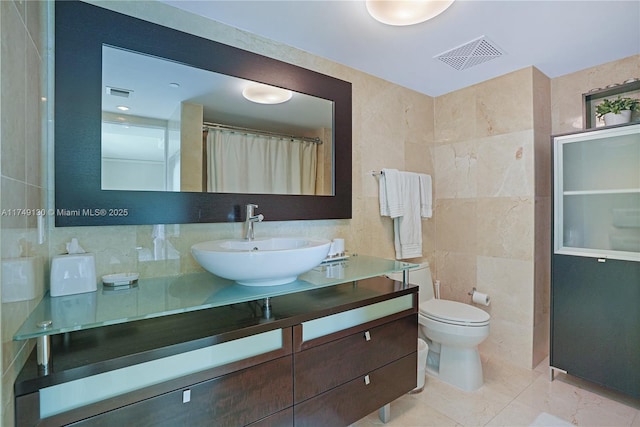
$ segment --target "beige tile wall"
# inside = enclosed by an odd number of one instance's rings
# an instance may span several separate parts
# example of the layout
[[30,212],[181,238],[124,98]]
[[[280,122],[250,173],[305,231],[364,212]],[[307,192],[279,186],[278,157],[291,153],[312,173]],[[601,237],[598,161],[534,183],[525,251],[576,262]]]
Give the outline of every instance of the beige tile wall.
[[442,297],[471,303],[469,292],[474,288],[491,295],[491,305],[483,308],[492,315],[490,336],[482,346],[482,352],[496,358],[508,358],[521,366],[532,367],[534,304],[535,167],[536,141],[534,125],[534,77],[541,73],[531,67],[448,94],[435,98],[435,144],[434,148],[436,216],[436,260],[434,268],[436,278],[441,281]]
[[534,68],[533,77],[533,102],[534,146],[535,157],[534,166],[535,196],[534,219],[535,226],[534,249],[534,305],[532,367],[537,366],[549,353],[549,348],[550,260],[551,182],[551,145],[550,141],[551,127],[551,116],[550,112],[551,100],[550,79],[538,70]]
[[[45,3],[0,1],[0,160],[0,208],[4,213],[0,218],[0,255],[4,261],[21,256],[37,256],[48,258],[47,246],[38,244],[35,231],[36,217],[18,209],[37,209],[46,208],[46,122],[44,113],[46,106],[46,92],[43,78],[47,52]],[[34,307],[45,288],[41,286],[37,300],[2,304],[0,308],[2,345],[0,351],[2,358],[2,379],[0,417],[1,425],[13,425],[13,383],[32,347],[32,342],[13,342],[12,337]],[[12,283],[1,283],[10,287]]]
[[623,59],[604,64],[552,79],[551,85],[552,103],[552,130],[554,134],[567,133],[583,129],[582,94],[596,88],[603,88],[609,85],[623,82],[631,78],[640,78],[640,54]]

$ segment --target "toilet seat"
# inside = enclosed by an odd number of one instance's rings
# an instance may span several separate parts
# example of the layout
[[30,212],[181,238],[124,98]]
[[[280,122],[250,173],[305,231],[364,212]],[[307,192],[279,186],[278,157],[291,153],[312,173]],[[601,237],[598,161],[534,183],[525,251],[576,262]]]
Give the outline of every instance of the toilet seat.
[[490,315],[481,309],[460,302],[438,299],[432,299],[430,300],[421,302],[419,312],[422,315],[435,321],[455,325],[462,326],[479,327],[489,325]]

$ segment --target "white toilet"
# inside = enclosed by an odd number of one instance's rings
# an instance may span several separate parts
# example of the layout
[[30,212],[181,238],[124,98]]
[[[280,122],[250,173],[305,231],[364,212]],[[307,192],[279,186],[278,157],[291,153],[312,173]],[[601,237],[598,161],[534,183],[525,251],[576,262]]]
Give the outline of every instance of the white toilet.
[[[418,319],[421,338],[427,341],[429,349],[427,359],[427,372],[445,382],[466,391],[473,391],[479,388],[483,383],[482,367],[478,350],[478,345],[488,337],[490,316],[483,310],[464,303],[439,299],[435,299],[431,273],[428,263],[423,263],[418,268],[409,270],[408,282],[419,286],[419,314]],[[395,280],[402,280],[402,273],[388,276]]]

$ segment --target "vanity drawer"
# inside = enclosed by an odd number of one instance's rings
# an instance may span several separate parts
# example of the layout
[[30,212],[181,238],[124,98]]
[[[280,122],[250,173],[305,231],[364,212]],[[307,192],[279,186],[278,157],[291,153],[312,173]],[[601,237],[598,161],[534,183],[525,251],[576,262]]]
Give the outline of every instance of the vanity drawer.
[[[137,427],[144,426],[177,426],[246,425],[292,406],[291,356],[287,356],[230,374],[226,375],[116,409],[72,424],[74,426],[119,426],[131,425],[133,419]],[[272,424],[266,418],[263,425],[284,425],[276,418]],[[188,402],[184,402],[186,393],[190,394]]]
[[[366,374],[380,367],[416,351],[417,345],[417,315],[413,314],[370,329],[362,329],[357,332],[347,336],[309,349],[294,353],[294,402],[300,402],[353,379]],[[415,383],[415,365],[412,372]]]
[[294,421],[296,426],[329,426],[350,425],[366,415],[375,411],[416,387],[416,376],[417,354],[415,352],[392,363],[353,380],[334,389],[298,404],[294,408]]
[[248,427],[290,427],[294,425],[294,415],[293,407],[289,408],[274,414],[255,422],[248,425]]

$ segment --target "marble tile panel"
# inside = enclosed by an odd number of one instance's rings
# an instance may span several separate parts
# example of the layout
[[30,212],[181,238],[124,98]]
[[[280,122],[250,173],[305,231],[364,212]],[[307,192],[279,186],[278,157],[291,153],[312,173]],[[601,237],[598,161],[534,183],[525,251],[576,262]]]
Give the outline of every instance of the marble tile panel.
[[497,318],[491,318],[489,337],[479,346],[480,351],[484,356],[492,358],[506,360],[516,366],[523,368],[530,369],[532,365],[532,354],[533,332],[532,327],[515,323]]
[[435,208],[437,212],[436,233],[436,248],[440,251],[445,251],[467,253],[476,253],[478,246],[477,240],[478,236],[477,230],[478,224],[477,213],[477,203],[475,199],[437,199]]
[[536,365],[534,367],[534,371],[544,375],[549,375],[549,357],[547,356]]
[[551,195],[552,185],[551,181],[552,171],[551,146],[550,139],[551,131],[542,132],[536,129],[534,132],[534,172],[535,194],[538,198],[544,196],[548,197]]
[[31,214],[26,216],[26,226],[30,229],[35,229],[37,226],[37,212],[47,212],[46,197],[46,191],[40,187],[29,185],[25,185],[26,193],[26,200],[25,207],[31,210]]
[[479,255],[527,260],[533,260],[534,250],[534,214],[533,199],[527,198],[517,198],[481,198],[477,200],[477,215],[476,226],[477,251]]
[[614,390],[571,375],[559,373],[556,372],[554,382],[557,381],[578,389],[585,390],[598,396],[606,401],[610,401],[618,403],[637,410],[640,410],[640,400]]
[[0,326],[2,337],[2,369],[3,375],[12,366],[22,347],[28,344],[26,341],[14,341],[13,337],[19,328],[29,315],[29,301],[18,301],[20,302],[2,303],[2,321]]
[[521,426],[523,427],[531,425],[541,413],[541,411],[537,409],[518,402],[511,402],[507,407],[496,416],[488,423],[484,426],[489,427],[512,427]]
[[440,286],[441,298],[451,300],[468,303],[470,300],[468,293],[472,288],[476,286],[477,270],[477,258],[475,254],[469,253],[456,252],[436,251],[436,261],[435,266],[431,266],[433,280],[440,280]]
[[532,84],[533,106],[533,110],[534,126],[536,130],[546,131],[550,131],[551,127],[551,79],[536,67],[532,67]]
[[550,305],[550,273],[549,268],[550,261],[545,262],[544,261],[535,263],[534,289],[534,326],[549,319]]
[[586,427],[593,426],[630,426],[637,414],[637,409],[608,399],[590,391],[576,387],[558,380],[552,381],[541,375],[532,385],[521,393],[514,401],[550,414],[568,421],[573,424]]
[[550,257],[551,240],[552,202],[551,197],[547,196],[536,196],[535,199],[534,211],[535,231],[535,258],[536,262],[539,262]]
[[[394,238],[394,232],[393,219],[379,216],[379,202],[377,197],[373,197],[365,199],[365,211],[376,213],[366,216],[366,221],[362,221],[360,229],[356,238],[356,242],[351,242],[351,251],[368,255],[379,256],[384,258],[395,259]],[[347,240],[344,246],[349,247]]]
[[44,1],[25,1],[26,26],[30,37],[40,57],[44,58],[46,54],[47,44],[47,26],[46,11],[48,2]]
[[1,33],[0,42],[0,55],[3,59],[0,63],[0,72],[2,76],[0,80],[0,92],[2,96],[0,100],[0,126],[1,138],[0,155],[2,175],[24,182],[26,177],[25,150],[26,114],[26,75],[27,35],[16,3],[12,1],[1,1],[0,6],[0,29]]
[[534,294],[533,281],[533,273],[534,267],[533,262],[509,258],[477,256],[477,279],[476,286],[479,292],[487,293],[491,298],[490,306],[486,307],[478,306],[490,313],[492,322],[499,320],[503,320],[524,326],[533,327]]
[[549,319],[550,301],[550,279],[551,241],[551,202],[550,197],[536,197],[535,204],[535,240],[534,257],[535,261],[534,276],[534,324],[537,328],[534,332],[534,363],[544,353],[543,348],[548,348],[548,343],[543,345],[544,340],[548,338],[548,332],[546,337],[542,332],[543,328],[541,325],[548,324]]
[[434,98],[405,88],[398,94],[404,98],[404,119],[402,123],[406,131],[406,141],[409,143],[414,143],[428,146],[433,144],[434,138],[434,125],[433,121],[434,105]]
[[611,84],[620,83],[628,79],[640,76],[640,55],[633,55],[626,58],[582,70],[551,79],[552,130],[553,134],[564,133],[583,129],[582,94],[586,93],[595,88],[603,88]]
[[406,427],[412,426],[417,427],[451,427],[460,426],[457,422],[426,403],[429,398],[428,393],[424,392],[413,395],[407,394],[392,402],[391,403],[391,418],[389,422],[385,424],[379,419],[377,411],[360,420],[352,425],[352,427],[371,427],[375,426]]
[[476,135],[476,111],[477,107],[476,98],[476,87],[472,86],[434,98],[434,141],[435,145],[449,144],[473,139]]
[[426,404],[456,421],[458,423],[464,426],[481,426],[487,423],[505,408],[512,399],[510,396],[484,386],[474,392],[464,392],[450,385],[437,380],[432,377],[428,377],[426,383],[424,391],[429,397],[426,401]]
[[477,197],[509,197],[513,196],[530,197],[534,196],[534,165],[533,134],[531,130],[512,133],[483,138],[477,141]]
[[513,399],[534,382],[541,374],[529,368],[525,368],[514,365],[504,358],[494,357],[485,354],[481,354],[481,360],[483,368],[484,383],[484,387],[491,391],[495,391],[511,397]]
[[436,217],[431,218],[422,220],[422,241],[423,255],[435,252],[436,248]]
[[551,152],[550,135],[552,134],[551,125],[551,82],[549,78],[537,69],[533,67],[533,91],[534,125],[534,146],[535,166],[534,170],[535,180],[535,196],[549,196],[551,193]]
[[44,149],[46,141],[43,137],[45,111],[44,110],[45,105],[42,99],[46,94],[41,70],[46,68],[34,45],[30,43],[26,43],[26,64],[25,115],[28,119],[25,122],[24,151],[25,149],[25,178],[27,183],[31,185],[44,187],[46,185],[45,176],[43,173],[44,156],[46,152]]
[[535,324],[533,330],[533,341],[532,366],[536,366],[542,361],[549,356],[550,348],[550,321],[547,315],[546,319]]
[[426,142],[406,142],[404,151],[405,155],[405,165],[403,169],[412,172],[429,174],[433,177],[435,171],[434,164],[434,160],[432,157],[432,151]]
[[1,426],[13,426],[14,424],[15,397],[14,392],[14,383],[22,366],[24,365],[34,346],[33,341],[21,341],[16,348],[15,356],[11,364],[5,368],[3,366],[2,385],[2,407],[0,411],[1,417]]
[[452,198],[469,198],[476,197],[477,193],[477,177],[478,159],[477,146],[475,142],[468,141],[464,142],[436,146],[434,149],[435,173],[434,184],[434,194],[437,199]]
[[[2,195],[1,207],[6,213],[0,217],[0,226],[3,230],[6,229],[20,230],[26,228],[27,220],[27,216],[23,214],[22,209],[27,209],[27,197],[26,190],[27,186],[23,183],[7,177],[3,176],[0,179],[0,191]],[[3,240],[2,248],[6,247]],[[7,253],[3,251],[3,256],[6,256]],[[11,254],[10,256],[20,256]],[[13,244],[18,242],[10,242]]]
[[481,137],[516,132],[533,128],[532,68],[528,67],[475,85],[476,101],[476,129],[475,136]]

